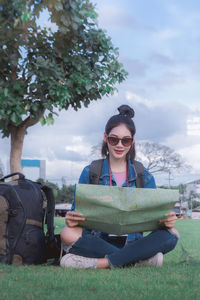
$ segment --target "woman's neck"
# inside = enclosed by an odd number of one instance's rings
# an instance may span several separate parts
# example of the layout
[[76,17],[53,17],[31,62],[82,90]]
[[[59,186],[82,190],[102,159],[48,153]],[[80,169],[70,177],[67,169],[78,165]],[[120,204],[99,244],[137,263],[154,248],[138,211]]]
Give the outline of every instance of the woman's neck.
[[109,161],[110,167],[113,173],[114,172],[118,173],[125,172],[126,172],[126,169],[127,163],[126,159],[122,158],[124,159],[116,159],[112,157],[109,157]]

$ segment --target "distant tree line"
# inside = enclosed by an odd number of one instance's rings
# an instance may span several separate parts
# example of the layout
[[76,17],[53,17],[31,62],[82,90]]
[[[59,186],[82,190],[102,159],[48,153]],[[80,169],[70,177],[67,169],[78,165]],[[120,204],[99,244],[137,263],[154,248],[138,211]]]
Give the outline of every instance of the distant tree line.
[[179,186],[170,186],[170,187],[167,185],[168,186],[164,185],[160,185],[162,186],[158,186],[158,188],[167,189],[179,190]]
[[39,182],[48,186],[51,188],[52,188],[54,195],[56,204],[61,203],[72,203],[74,199],[74,185],[68,185],[63,184],[62,187],[59,187],[59,185],[51,182],[49,181],[45,181],[42,179],[38,179],[38,183]]

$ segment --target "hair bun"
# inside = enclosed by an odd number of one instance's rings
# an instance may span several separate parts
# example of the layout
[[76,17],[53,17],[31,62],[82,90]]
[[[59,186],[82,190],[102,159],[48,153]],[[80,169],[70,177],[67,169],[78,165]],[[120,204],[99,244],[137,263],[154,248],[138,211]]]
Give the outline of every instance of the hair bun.
[[122,105],[118,108],[119,114],[120,115],[122,115],[127,116],[131,118],[133,118],[135,114],[134,110],[129,106],[127,105]]

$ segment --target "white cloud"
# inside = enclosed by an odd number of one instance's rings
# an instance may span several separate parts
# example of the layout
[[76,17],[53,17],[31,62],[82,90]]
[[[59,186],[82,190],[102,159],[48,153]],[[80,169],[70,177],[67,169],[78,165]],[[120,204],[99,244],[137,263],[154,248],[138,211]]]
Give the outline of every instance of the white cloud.
[[[180,3],[180,5],[171,4],[166,6],[167,11],[169,12],[171,16],[175,21],[178,26],[187,30],[189,30],[192,28],[193,33],[195,28],[196,29],[198,30],[199,29],[194,27],[196,27],[196,23],[200,21],[200,19],[199,6],[196,10],[195,8],[195,4],[194,2],[192,6],[191,4],[193,3],[185,1],[187,2],[184,3],[187,5],[182,5],[182,3]],[[198,3],[198,2],[199,1],[195,2]]]
[[73,142],[79,142],[79,143],[83,141],[83,137],[81,136],[73,136],[72,141]]
[[100,8],[98,10],[99,16],[99,20],[100,26],[104,28],[112,26],[117,27],[115,26],[119,27],[123,26],[128,27],[136,23],[136,22],[132,16],[125,10],[123,10],[123,8],[116,5],[115,6],[107,4],[106,5],[100,6]]
[[141,104],[147,107],[151,107],[156,106],[156,103],[147,99],[143,98],[140,96],[131,91],[126,91],[125,94],[125,98],[129,101],[133,102],[135,106],[136,105]]
[[103,28],[109,28],[121,30],[120,29],[139,31],[149,32],[154,31],[152,24],[146,24],[144,19],[140,19],[135,16],[134,13],[134,9],[132,5],[132,0],[125,3],[129,6],[130,4],[130,9],[127,9],[126,4],[125,6],[119,1],[109,1],[109,4],[107,0],[98,3],[97,9],[99,16],[99,25]]
[[158,64],[162,65],[166,67],[168,66],[169,67],[173,66],[173,69],[176,62],[173,58],[172,58],[169,56],[162,53],[163,54],[156,52],[155,52],[150,55],[149,59],[155,64],[155,63]]
[[147,64],[143,62],[136,59],[131,59],[127,57],[122,57],[121,60],[124,66],[124,67],[129,74],[129,76],[138,77],[145,77],[147,72],[148,66]]
[[198,117],[194,117],[192,118],[187,120],[187,134],[190,135],[196,136],[200,136],[200,118]]
[[193,173],[197,172],[200,173],[200,158],[199,160],[200,152],[200,143],[198,144],[190,145],[179,150],[179,153],[183,156],[187,158],[188,163],[192,165],[193,169]]
[[177,30],[175,30],[171,28],[165,28],[167,29],[163,29],[155,33],[153,33],[153,37],[157,40],[162,41],[164,41],[176,38],[180,36],[180,32]]
[[88,145],[81,144],[77,144],[77,145],[70,146],[66,146],[65,149],[68,151],[73,151],[79,153],[84,153],[85,155],[89,155],[90,151],[90,147],[88,147]]

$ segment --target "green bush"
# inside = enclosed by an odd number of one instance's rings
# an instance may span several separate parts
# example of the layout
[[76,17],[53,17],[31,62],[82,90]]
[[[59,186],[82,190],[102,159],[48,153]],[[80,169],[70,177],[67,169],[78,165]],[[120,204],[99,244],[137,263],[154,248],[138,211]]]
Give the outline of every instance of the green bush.
[[48,186],[51,188],[52,188],[54,195],[55,199],[55,203],[72,203],[74,198],[74,185],[68,185],[63,184],[61,188],[57,185],[59,184],[55,184],[49,181],[45,181],[42,179],[38,179],[38,183],[39,182]]

